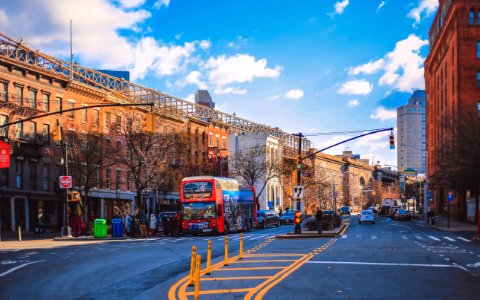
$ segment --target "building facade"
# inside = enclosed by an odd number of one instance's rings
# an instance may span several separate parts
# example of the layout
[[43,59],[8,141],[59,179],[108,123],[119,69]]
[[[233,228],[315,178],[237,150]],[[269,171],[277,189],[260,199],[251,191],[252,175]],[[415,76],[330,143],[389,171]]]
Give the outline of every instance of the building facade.
[[[464,122],[477,122],[480,114],[480,2],[472,0],[441,0],[429,33],[430,52],[425,62],[425,72],[426,90],[428,99],[427,104],[427,174],[432,194],[430,206],[438,213],[444,213],[447,208],[447,192],[451,187],[449,183],[441,180],[441,172],[446,169],[442,165],[449,161],[458,149],[458,140],[459,132],[455,130]],[[451,203],[456,208],[451,210],[456,213],[464,215],[465,211],[464,203],[465,194],[459,193]]]
[[195,103],[201,105],[214,109],[215,107],[215,103],[213,102],[208,90],[197,90],[195,94]]
[[408,168],[413,169],[418,173],[424,174],[426,171],[426,95],[424,90],[417,90],[412,95],[408,101],[408,104],[397,108],[397,165],[404,170]]

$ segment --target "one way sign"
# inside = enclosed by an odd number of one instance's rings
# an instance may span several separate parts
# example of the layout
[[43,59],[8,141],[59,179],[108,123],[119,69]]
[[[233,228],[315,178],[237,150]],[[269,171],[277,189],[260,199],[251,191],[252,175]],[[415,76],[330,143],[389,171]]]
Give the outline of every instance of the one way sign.
[[304,190],[303,186],[294,186],[293,189],[294,198],[299,199],[303,199],[304,194]]

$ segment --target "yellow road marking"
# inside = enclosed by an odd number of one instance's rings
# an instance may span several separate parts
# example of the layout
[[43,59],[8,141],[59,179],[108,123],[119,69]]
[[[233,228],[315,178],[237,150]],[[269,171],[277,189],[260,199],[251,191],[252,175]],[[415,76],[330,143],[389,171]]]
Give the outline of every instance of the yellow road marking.
[[269,257],[276,256],[274,257],[289,256],[296,256],[300,257],[306,255],[304,254],[300,254],[282,253],[268,253],[264,254],[249,254],[245,256],[248,257]]
[[266,279],[272,277],[270,276],[242,276],[238,277],[224,277],[210,278],[204,277],[206,278],[201,278],[201,281],[211,281],[232,280],[244,280],[252,279],[250,280],[261,279]]
[[223,268],[216,270],[217,272],[220,271],[231,271],[248,270],[265,270],[282,269],[286,268],[283,266],[278,267],[254,267],[248,268],[250,267],[238,268]]
[[[213,294],[217,294],[236,293],[242,293],[247,292],[251,290],[250,288],[244,288],[242,289],[233,289],[215,290],[201,290],[200,293],[202,295]],[[185,294],[188,296],[190,296],[194,294],[194,292],[186,292]]]
[[278,259],[280,260],[271,259],[273,260],[240,260],[233,262],[237,264],[246,263],[252,263],[269,262],[293,262],[297,260],[290,260],[286,259],[284,260]]

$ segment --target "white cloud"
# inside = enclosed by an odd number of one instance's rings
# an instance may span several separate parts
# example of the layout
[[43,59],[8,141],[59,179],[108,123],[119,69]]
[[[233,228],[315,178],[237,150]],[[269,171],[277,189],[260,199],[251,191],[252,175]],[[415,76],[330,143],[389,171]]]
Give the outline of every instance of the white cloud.
[[185,97],[185,101],[186,99],[187,101],[195,103],[195,94],[193,93],[190,94]]
[[242,95],[247,93],[247,90],[236,87],[226,87],[218,86],[214,91],[214,93],[218,95],[223,94],[237,94]]
[[290,90],[285,94],[285,98],[287,99],[298,100],[304,96],[304,91],[299,89],[293,89],[295,90]]
[[371,83],[366,80],[362,79],[363,80],[352,80],[344,83],[341,87],[337,92],[339,94],[348,94],[363,95],[367,95],[372,91],[373,87]]
[[154,3],[153,8],[155,9],[159,9],[163,6],[168,7],[170,3],[170,0],[158,0]]
[[232,41],[228,43],[228,47],[233,48],[237,50],[241,48],[241,47],[246,45],[248,41],[248,39],[241,36],[237,36],[235,41]]
[[349,0],[344,0],[342,1],[336,2],[334,6],[336,15],[337,14],[341,14],[343,13],[345,8],[349,5]]
[[348,70],[348,74],[351,75],[357,75],[361,73],[367,74],[371,74],[376,72],[382,68],[384,64],[384,59],[379,59],[375,61],[372,61],[363,65],[355,67],[350,67]]
[[202,40],[199,45],[200,48],[204,50],[206,50],[210,48],[211,46],[211,41],[207,40]]
[[177,40],[180,40],[183,34],[176,34],[174,38]]
[[437,10],[438,6],[439,5],[438,0],[420,0],[419,6],[414,8],[409,12],[407,16],[414,19],[415,21],[414,26],[415,26],[421,22],[421,17],[423,14],[426,18],[433,14]]
[[424,88],[424,67],[423,69],[424,58],[420,56],[420,49],[428,44],[428,40],[422,40],[414,34],[410,34],[406,39],[397,42],[393,51],[386,54],[383,58],[355,67],[348,68],[348,75],[371,74],[381,71],[385,72],[378,80],[379,85],[386,85],[403,92],[410,92],[416,89],[420,89]]
[[239,54],[229,57],[222,55],[216,58],[210,58],[204,67],[208,70],[210,70],[209,79],[211,83],[221,86],[236,82],[240,83],[252,81],[255,78],[267,77],[268,78],[274,78],[279,76],[282,70],[281,66],[277,66],[274,68],[267,68],[267,59],[259,59],[247,54]]
[[142,6],[145,2],[147,0],[118,0],[122,7],[127,9],[134,8]]
[[385,4],[384,0],[383,2],[382,0],[376,10],[377,13]]
[[381,106],[380,105],[370,116],[370,118],[375,119],[377,119],[383,122],[389,120],[398,118],[397,117],[397,111],[395,110],[389,110]]
[[348,107],[354,107],[359,105],[360,103],[357,99],[353,99],[348,102]]
[[175,84],[175,86],[183,88],[184,87],[190,84],[194,84],[195,85],[200,89],[208,89],[208,86],[201,79],[202,74],[198,71],[191,71],[186,77],[182,79],[177,81]]

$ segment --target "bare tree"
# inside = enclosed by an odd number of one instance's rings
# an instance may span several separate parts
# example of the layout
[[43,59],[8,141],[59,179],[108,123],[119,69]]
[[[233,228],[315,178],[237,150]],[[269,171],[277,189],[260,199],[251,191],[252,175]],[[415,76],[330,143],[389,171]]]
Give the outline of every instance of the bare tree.
[[259,209],[259,198],[265,189],[269,181],[275,178],[280,179],[282,161],[278,159],[267,157],[267,150],[265,145],[258,145],[250,148],[238,151],[229,157],[230,161],[229,165],[232,167],[229,171],[232,177],[240,178],[245,184],[258,187],[256,198],[257,209]]

